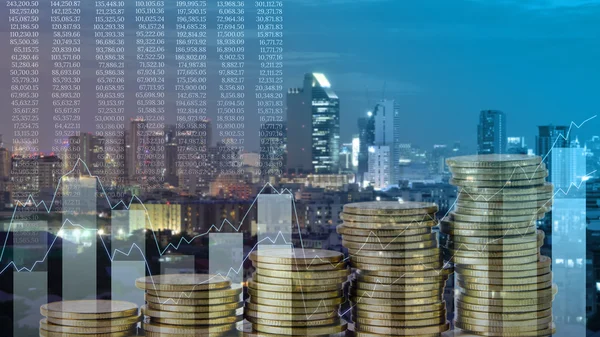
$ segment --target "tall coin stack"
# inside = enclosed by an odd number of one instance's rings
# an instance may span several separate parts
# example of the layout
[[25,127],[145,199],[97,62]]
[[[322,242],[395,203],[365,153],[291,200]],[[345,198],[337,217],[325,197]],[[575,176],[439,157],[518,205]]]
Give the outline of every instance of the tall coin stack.
[[242,310],[243,305],[240,295],[242,291],[241,285],[232,285],[230,280],[219,275],[201,274],[169,274],[141,278],[136,280],[136,287],[145,290],[146,305],[142,309],[142,313],[147,317],[143,325],[147,337],[186,336],[209,337],[237,335],[236,323],[243,321]]
[[45,337],[70,337],[103,336],[125,337],[134,336],[136,333],[136,328],[137,324],[140,320],[138,313],[138,308],[136,304],[122,301],[100,300],[82,300],[78,301],[63,301],[46,304],[41,306],[40,313],[47,318],[40,320],[40,328],[39,335]]
[[378,201],[347,204],[341,216],[344,222],[336,228],[342,236],[344,245],[348,250],[352,267],[357,269],[356,278],[352,283],[350,290],[355,336],[415,336],[419,335],[436,336],[449,329],[446,319],[445,303],[442,298],[446,281],[453,269],[445,268],[436,235],[431,228],[436,225],[435,217],[438,207],[432,203],[410,202],[386,202]]
[[344,301],[342,286],[347,281],[350,271],[346,267],[342,253],[328,250],[288,249],[260,249],[252,252],[249,256],[256,270],[248,283],[248,292],[250,296],[245,306],[245,318],[252,323],[252,328],[260,336],[317,336],[343,333],[346,329],[347,323],[340,319],[338,312],[340,304]]
[[540,255],[539,251],[544,239],[543,232],[536,230],[536,220],[542,219],[551,206],[553,193],[552,185],[546,183],[547,171],[539,156],[516,155],[477,155],[451,158],[446,161],[452,174],[451,183],[459,188],[456,207],[449,217],[442,221],[441,230],[447,238],[444,244],[448,249],[447,253],[456,267],[456,305],[455,326],[469,334],[483,336],[548,336],[554,333],[551,308],[556,289],[552,284],[551,259]]

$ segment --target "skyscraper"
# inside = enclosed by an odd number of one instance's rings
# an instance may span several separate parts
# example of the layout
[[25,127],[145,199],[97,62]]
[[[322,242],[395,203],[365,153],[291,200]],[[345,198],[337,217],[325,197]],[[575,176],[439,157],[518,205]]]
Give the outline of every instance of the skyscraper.
[[298,173],[310,173],[325,174],[338,173],[339,157],[339,115],[340,109],[339,98],[331,88],[331,84],[322,73],[307,73],[304,78],[303,88],[290,88],[287,97],[288,145],[288,171]]
[[400,117],[399,108],[395,100],[383,100],[378,102],[373,110],[375,129],[374,131],[375,135],[374,145],[389,146],[389,167],[385,169],[389,170],[389,177],[388,179],[390,184],[397,184],[400,177],[400,168],[399,164],[400,152]]
[[496,110],[484,110],[480,112],[479,122],[477,130],[477,140],[478,154],[497,154],[506,153],[506,117],[504,112]]
[[359,139],[358,167],[357,172],[357,177],[358,181],[363,182],[364,174],[368,171],[369,153],[369,147],[374,145],[375,139],[375,119],[372,112],[368,112],[366,117],[360,118],[358,119]]
[[527,147],[525,144],[525,137],[508,137],[507,140],[507,148],[506,153],[513,154],[527,154]]
[[538,126],[539,131],[536,137],[536,154],[546,159],[544,161],[549,172],[549,181],[552,177],[552,153],[551,149],[556,148],[568,148],[570,143],[569,127],[565,126],[560,126],[549,125],[545,126]]
[[374,145],[369,147],[369,159],[368,163],[369,169],[365,175],[364,182],[368,183],[378,190],[385,188],[391,184],[391,174],[392,170],[390,169],[391,155],[390,146],[384,145]]

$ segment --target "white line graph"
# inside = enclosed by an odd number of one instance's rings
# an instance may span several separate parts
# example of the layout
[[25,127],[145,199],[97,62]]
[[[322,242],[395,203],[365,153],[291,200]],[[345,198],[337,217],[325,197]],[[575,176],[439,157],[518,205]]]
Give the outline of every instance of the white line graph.
[[[218,226],[214,224],[210,226],[208,230],[194,236],[188,240],[183,236],[177,244],[170,243],[163,249],[161,249],[152,223],[149,221],[153,237],[157,246],[160,255],[164,254],[171,248],[178,250],[182,243],[189,244],[198,238],[206,235],[213,231],[220,232],[224,226],[228,225],[236,231],[239,231],[250,211],[255,206],[258,196],[252,202],[247,212],[245,213],[237,227],[232,223],[226,219]],[[115,209],[118,205],[123,205],[127,210],[136,200],[141,204],[146,212],[146,217],[150,220],[146,209],[142,201],[137,196],[133,195],[127,204],[123,199],[113,205],[110,200],[98,176],[92,175],[86,163],[79,158],[71,171],[66,173],[63,177],[67,176],[74,172],[79,165],[83,165],[85,170],[89,176],[96,179],[111,209]],[[129,256],[137,250],[143,259],[152,280],[149,264],[142,250],[135,242],[127,251],[123,250],[115,249],[112,254],[109,250],[101,235],[98,234],[105,250],[111,261],[115,259],[117,255]],[[10,261],[4,268],[0,270],[0,275],[11,267],[18,272],[32,272],[37,264],[45,262],[50,252],[58,237],[55,237],[42,259],[35,261],[31,267],[18,267],[14,261]],[[48,207],[44,201],[37,203],[31,195],[23,202],[17,200],[7,232],[10,233],[14,221],[15,215],[20,207],[32,204],[36,207],[43,207],[48,214],[52,211],[52,206]],[[374,231],[370,232],[358,252],[365,246],[372,237],[376,238],[384,249],[394,242],[394,239],[400,237],[404,231],[410,228],[412,224],[420,224],[424,221],[437,220],[433,217],[429,216],[425,216],[421,221],[412,221],[410,225],[406,226],[401,233],[396,236],[393,240],[384,244]],[[294,249],[293,243],[287,241],[280,231],[273,239],[267,237],[256,243],[251,252],[255,250],[259,244],[267,241],[275,244],[280,238]],[[243,264],[249,258],[249,254],[244,257],[239,268],[230,267],[226,275],[217,274],[213,277],[227,277],[233,273],[238,274],[243,271]],[[560,193],[567,195],[572,188],[579,189],[587,179],[583,179],[579,182],[572,182],[567,190],[557,189],[553,195],[553,197]],[[579,124],[572,122],[568,131],[565,135],[558,135],[564,139],[568,139],[570,133],[573,127],[580,128],[589,121],[598,116],[594,115],[586,120]],[[501,192],[507,186],[505,185],[489,197],[482,195],[473,196],[469,194],[472,200],[482,200],[488,201]],[[257,195],[262,194],[265,189],[269,187],[276,193],[281,194],[287,193],[292,194],[291,190],[285,189],[278,191],[272,184],[266,183]],[[88,229],[78,224],[73,223],[67,218],[61,226],[61,230],[66,226],[78,227],[84,230],[97,231],[94,229]],[[433,270],[440,274],[443,270],[449,266],[454,256],[452,256],[449,261],[445,262],[441,269],[435,268],[430,268],[427,270]],[[296,226],[299,226],[298,217],[295,200],[291,197],[293,214],[296,220]],[[312,260],[306,267],[308,271],[317,260],[323,263],[330,263],[316,256]],[[3,259],[9,235],[7,233],[0,255],[0,263]],[[62,176],[55,190],[50,206],[53,205],[58,193],[62,180]],[[455,251],[460,251],[461,249],[472,250],[468,244],[461,244]],[[541,162],[543,163],[558,141],[557,137],[548,153],[543,157]],[[304,246],[301,231],[298,231],[302,253],[304,253]],[[175,303],[179,301],[170,297],[162,304]],[[515,167],[511,175],[511,178],[520,168],[526,176],[527,174],[524,169],[519,167]],[[345,263],[352,256],[348,256],[338,263],[331,265],[335,267],[341,263]],[[486,246],[503,238],[505,236],[486,242]],[[414,273],[409,272],[397,278],[394,283],[406,276]],[[179,298],[192,297],[185,292],[182,292]],[[455,201],[443,218],[445,218],[454,207],[457,201]],[[586,178],[597,171],[593,171],[583,176]],[[527,235],[531,229],[527,229],[522,235]],[[532,177],[541,165],[531,174]],[[458,193],[469,193],[462,190]],[[367,291],[364,295],[370,295]],[[429,266],[423,265],[426,269]],[[307,312],[307,315],[313,316]]]

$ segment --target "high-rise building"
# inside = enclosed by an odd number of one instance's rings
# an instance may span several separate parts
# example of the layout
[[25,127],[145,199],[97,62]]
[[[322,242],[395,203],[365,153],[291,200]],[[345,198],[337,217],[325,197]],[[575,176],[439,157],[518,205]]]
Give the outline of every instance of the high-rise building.
[[478,128],[477,129],[477,138],[478,154],[499,154],[506,153],[506,117],[504,112],[496,110],[484,110],[480,112]]
[[391,152],[392,152],[390,146],[384,145],[374,145],[369,147],[369,157],[368,166],[369,168],[362,183],[372,185],[377,190],[385,188],[389,186],[391,182]]
[[11,154],[9,150],[3,147],[0,147],[0,180],[4,179],[8,179],[10,177],[11,165]]
[[368,171],[369,151],[370,146],[374,145],[375,139],[375,119],[373,114],[370,110],[367,114],[367,117],[360,118],[358,119],[359,139],[359,148],[358,159],[357,178],[361,183],[364,179],[364,174]]
[[527,154],[527,147],[525,143],[525,137],[508,137],[507,140],[507,149],[506,153],[511,154]]
[[552,179],[552,153],[551,149],[556,148],[568,148],[570,143],[569,127],[565,126],[545,125],[547,126],[538,126],[539,131],[536,137],[536,154],[546,159],[544,161],[549,172],[549,179]]
[[352,143],[346,143],[341,145],[339,160],[340,158],[339,168],[340,166],[340,171],[345,172],[352,172],[353,170],[352,159]]
[[194,195],[207,190],[208,186],[210,180],[208,170],[211,159],[209,157],[209,146],[212,140],[211,124],[209,119],[203,119],[192,122],[182,123],[185,125],[178,125],[175,137],[175,141],[177,145],[175,165],[178,177],[178,183],[180,188],[187,193]]
[[175,125],[165,125],[165,157],[166,165],[165,178],[165,182],[172,186],[178,186],[177,161],[177,139],[176,135],[177,131]]
[[395,100],[383,100],[378,102],[373,110],[375,128],[374,132],[375,136],[374,144],[380,146],[384,145],[390,147],[389,169],[389,178],[390,184],[397,184],[400,177],[400,169],[399,162],[401,149],[400,148],[400,117],[399,108]]
[[340,128],[339,119],[340,105],[339,98],[331,88],[331,84],[322,73],[310,73],[305,75],[303,87],[290,89],[287,96],[288,148],[288,153],[293,154],[288,157],[288,171],[296,173],[312,173],[325,174],[338,173]]
[[72,136],[68,138],[68,142],[65,161],[64,165],[67,171],[72,170],[80,159],[85,165],[78,165],[76,174],[87,175],[88,173],[85,166],[87,166],[92,175],[103,177],[106,156],[105,153],[105,141],[104,137],[96,136],[90,133],[82,133],[78,136]]
[[282,122],[271,122],[261,124],[259,133],[260,137],[260,153],[259,157],[260,167],[260,175],[264,182],[270,177],[280,176],[285,165],[286,157],[286,125]]

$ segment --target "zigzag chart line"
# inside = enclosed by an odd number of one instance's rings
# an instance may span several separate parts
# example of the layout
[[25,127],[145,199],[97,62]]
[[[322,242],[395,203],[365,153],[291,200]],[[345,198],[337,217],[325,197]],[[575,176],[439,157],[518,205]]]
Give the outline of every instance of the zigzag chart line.
[[[224,219],[220,226],[213,224],[204,232],[196,235],[189,240],[183,237],[180,240],[176,245],[169,243],[162,251],[152,223],[150,220],[146,207],[138,196],[133,195],[128,204],[124,200],[120,200],[113,205],[110,200],[102,183],[98,176],[92,175],[86,163],[79,158],[73,168],[60,178],[49,208],[43,200],[37,204],[32,195],[27,198],[25,202],[17,201],[13,212],[7,232],[11,231],[15,216],[19,207],[23,207],[31,202],[37,208],[43,206],[47,213],[50,213],[63,179],[62,178],[67,176],[75,171],[78,165],[83,165],[87,174],[91,177],[96,179],[111,209],[115,209],[118,205],[123,205],[128,211],[136,199],[142,205],[151,228],[152,234],[156,245],[161,256],[171,247],[175,250],[178,250],[182,243],[190,244],[197,238],[205,236],[214,230],[220,232],[226,224],[236,231],[239,231],[250,211],[255,205],[258,198],[268,186],[276,193],[280,195],[287,193],[293,195],[289,189],[283,189],[279,191],[269,183],[265,184],[252,202],[249,208],[240,221],[239,226],[236,226],[228,220]],[[111,254],[101,235],[98,234],[105,250],[110,260],[113,261],[118,254],[129,256],[137,249],[145,264],[148,271],[155,290],[156,288],[147,259],[142,250],[137,244],[133,243],[127,252],[117,249]],[[501,192],[507,185],[510,179],[520,168],[528,179],[531,180],[536,172],[554,148],[558,141],[558,136],[547,154],[543,156],[540,164],[535,171],[531,173],[531,178],[527,177],[527,173],[522,167],[515,167],[508,179],[506,184],[488,198],[483,195],[474,196],[461,189],[459,193],[467,193],[472,200],[476,200],[483,199],[488,201]],[[413,221],[403,229],[401,233],[385,245],[381,241],[375,232],[371,231],[360,248],[356,251],[359,253],[372,237],[376,238],[384,249],[394,242],[395,239],[399,237],[414,224],[422,224],[423,222],[432,220],[437,221],[434,217],[426,216],[420,221]],[[34,262],[30,268],[26,267],[18,267],[14,261],[10,261],[0,272],[1,275],[12,266],[16,272],[32,272],[37,264],[45,262],[58,237],[55,237],[42,259]],[[274,239],[267,237],[257,242],[250,251],[251,252],[257,249],[258,245],[264,242],[276,243],[280,237],[286,245],[290,245],[293,251],[295,249],[292,242],[287,241],[280,230]],[[230,267],[226,275],[218,274],[214,275],[213,278],[218,277],[222,278],[229,277],[232,273],[237,274],[242,272],[244,263],[249,257],[249,253],[243,259],[239,268]],[[566,191],[559,187],[553,194],[552,198],[559,193],[566,195],[574,188],[579,189],[587,179],[582,179],[582,182],[572,182]],[[560,134],[559,137],[567,140],[573,127],[578,129],[591,120],[597,117],[597,114],[578,124],[571,122],[569,129],[565,135]],[[470,249],[469,244],[462,244],[455,250],[458,252],[462,249],[484,251],[485,247],[505,237],[510,230],[510,227],[502,237],[491,240],[484,245],[482,249]],[[305,268],[309,271],[314,262],[318,260],[323,263],[329,263],[333,266],[337,266],[341,263],[345,263],[353,255],[349,255],[340,262],[335,264],[329,262],[322,259],[318,256],[314,257],[310,263]],[[450,264],[455,255],[452,255],[449,261],[445,262],[441,269],[435,268],[430,268],[423,263],[422,266],[439,274]],[[84,230],[97,231],[94,229],[89,229],[74,223],[67,218],[60,227],[61,231],[68,224],[74,227],[78,227]],[[385,284],[378,280],[377,284],[383,286],[391,286],[406,276],[414,273],[410,272],[406,272],[391,283]],[[300,227],[294,198],[291,198],[293,209],[293,214],[296,220],[296,226]],[[0,262],[1,262],[6,248],[9,234],[7,235],[0,254]],[[161,301],[162,304],[175,303],[179,301],[169,297],[165,302]],[[304,255],[304,246],[301,233],[298,227],[300,239],[301,249]],[[179,299],[186,297],[192,297],[186,292],[181,292]],[[448,211],[442,218],[446,217],[456,204],[458,197]],[[313,313],[307,313],[308,319],[320,308],[320,303]],[[377,288],[370,292],[363,293],[370,298]],[[597,171],[592,171],[582,178],[588,177]],[[527,235],[531,229],[527,229],[521,236]],[[353,305],[348,311],[338,314],[343,315],[353,308]],[[531,220],[535,222],[535,215]],[[542,209],[546,204],[539,208]],[[201,282],[198,286],[205,282]]]

